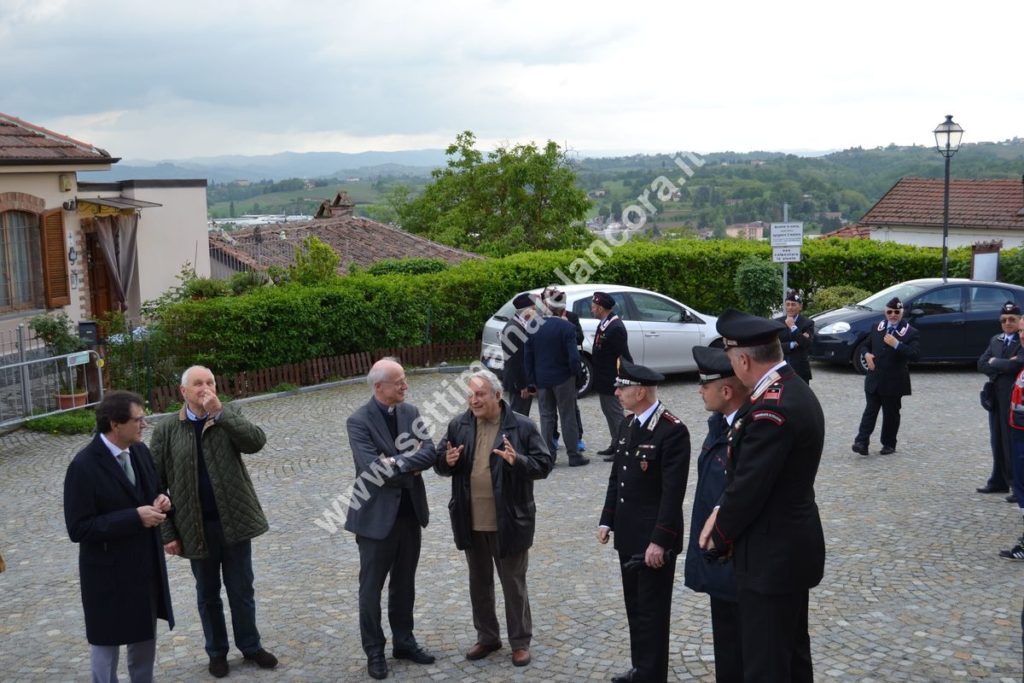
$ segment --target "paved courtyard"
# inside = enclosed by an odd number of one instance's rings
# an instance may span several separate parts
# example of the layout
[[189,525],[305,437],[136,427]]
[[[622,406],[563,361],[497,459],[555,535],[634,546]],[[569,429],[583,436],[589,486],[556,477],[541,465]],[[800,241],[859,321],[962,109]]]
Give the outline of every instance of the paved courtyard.
[[[1000,496],[982,496],[973,491],[986,480],[990,461],[985,416],[977,401],[982,376],[963,368],[920,369],[913,374],[914,396],[905,399],[898,454],[880,457],[876,433],[870,457],[854,455],[849,449],[863,403],[862,380],[850,371],[818,365],[812,385],[826,409],[827,439],[816,488],[828,546],[825,579],[811,594],[810,627],[816,676],[819,681],[1021,681],[1022,667],[1020,612],[1024,590],[1024,565],[996,557],[1021,531],[1019,513]],[[230,680],[367,681],[357,622],[358,555],[353,536],[340,529],[332,534],[313,523],[352,482],[353,468],[344,428],[345,419],[369,394],[363,383],[246,403],[244,412],[267,431],[268,447],[246,459],[272,528],[253,543],[259,621],[265,646],[282,660],[277,671],[261,672],[232,651]],[[431,667],[387,659],[394,681],[603,681],[628,667],[628,638],[615,553],[593,539],[610,466],[596,457],[589,467],[568,469],[563,450],[549,479],[537,483],[538,528],[528,576],[534,620],[533,664],[514,670],[507,647],[482,661],[468,663],[461,654],[474,643],[464,559],[454,548],[446,511],[450,482],[425,472],[432,519],[425,532],[418,581],[415,628],[420,642],[439,658]],[[4,681],[87,681],[88,655],[77,580],[77,549],[67,538],[63,523],[62,484],[66,464],[89,437],[57,437],[19,431],[0,438],[0,545],[9,567],[0,577],[0,678]],[[168,558],[177,626],[171,633],[159,622],[157,675],[160,681],[210,680],[188,562]],[[677,680],[714,681],[708,599],[683,587],[680,560],[673,605],[670,675]],[[695,450],[703,439],[706,419],[693,377],[673,377],[660,396],[689,427]],[[444,395],[455,374],[412,375],[408,400],[422,406]],[[588,448],[602,448],[607,441],[596,396],[581,402]],[[686,520],[695,479],[692,469],[686,500]]]

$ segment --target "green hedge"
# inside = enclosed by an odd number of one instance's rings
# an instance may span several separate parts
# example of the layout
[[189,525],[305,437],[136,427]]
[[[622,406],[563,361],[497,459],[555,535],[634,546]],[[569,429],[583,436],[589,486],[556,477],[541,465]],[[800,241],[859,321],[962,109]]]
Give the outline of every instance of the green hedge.
[[[397,274],[378,276],[362,273],[343,278],[336,284],[323,287],[282,286],[262,288],[247,295],[181,303],[165,308],[160,323],[182,364],[203,363],[227,372],[271,366],[313,358],[390,347],[479,338],[484,321],[517,291],[573,280],[582,283],[611,283],[648,288],[675,298],[701,311],[716,314],[729,307],[742,306],[732,284],[739,264],[750,255],[770,260],[770,246],[762,242],[681,240],[666,242],[634,242],[610,251],[608,247],[591,247],[590,252],[574,250],[526,253],[503,258],[466,262],[441,272],[418,275]],[[941,250],[863,240],[828,239],[805,242],[802,262],[789,264],[789,286],[808,292],[827,286],[853,286],[873,292],[900,281],[941,274]],[[950,251],[950,276],[964,276],[969,270],[969,249]]]

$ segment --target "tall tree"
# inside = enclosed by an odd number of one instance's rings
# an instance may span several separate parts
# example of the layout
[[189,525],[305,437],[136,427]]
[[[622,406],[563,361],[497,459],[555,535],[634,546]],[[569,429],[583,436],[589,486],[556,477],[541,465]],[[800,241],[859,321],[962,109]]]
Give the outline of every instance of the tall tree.
[[403,228],[443,243],[483,254],[498,256],[524,251],[582,246],[591,239],[582,222],[589,206],[585,192],[576,186],[576,176],[558,145],[550,140],[542,149],[533,144],[499,147],[485,155],[475,148],[475,135],[465,130],[447,150],[447,167],[433,171],[433,180],[419,197],[401,204],[398,214]]

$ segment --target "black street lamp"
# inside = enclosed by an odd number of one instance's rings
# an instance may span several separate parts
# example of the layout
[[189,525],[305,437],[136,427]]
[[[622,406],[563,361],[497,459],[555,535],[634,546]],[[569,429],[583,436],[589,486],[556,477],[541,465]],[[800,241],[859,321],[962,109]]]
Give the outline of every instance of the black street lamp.
[[945,158],[944,195],[942,253],[942,273],[943,281],[947,281],[948,269],[948,247],[949,205],[950,161],[953,155],[958,151],[963,134],[963,128],[952,120],[952,115],[946,115],[945,121],[939,124],[933,132],[935,137],[937,149]]

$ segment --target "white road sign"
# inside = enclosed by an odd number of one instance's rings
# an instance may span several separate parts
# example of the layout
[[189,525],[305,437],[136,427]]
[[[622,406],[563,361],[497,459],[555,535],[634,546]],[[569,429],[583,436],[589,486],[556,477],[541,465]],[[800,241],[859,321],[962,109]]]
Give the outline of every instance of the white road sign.
[[771,247],[798,247],[802,245],[803,233],[803,222],[796,222],[792,223],[771,223]]
[[773,262],[799,262],[801,259],[801,251],[800,247],[787,247],[773,247],[772,252]]

